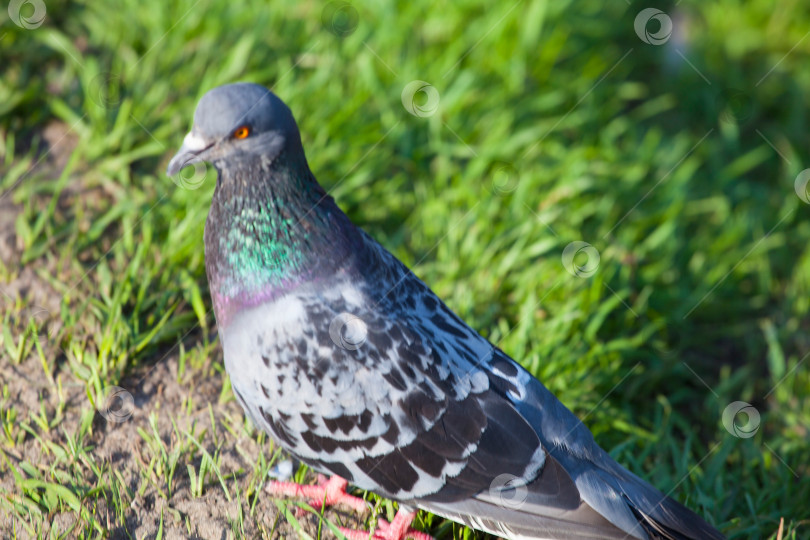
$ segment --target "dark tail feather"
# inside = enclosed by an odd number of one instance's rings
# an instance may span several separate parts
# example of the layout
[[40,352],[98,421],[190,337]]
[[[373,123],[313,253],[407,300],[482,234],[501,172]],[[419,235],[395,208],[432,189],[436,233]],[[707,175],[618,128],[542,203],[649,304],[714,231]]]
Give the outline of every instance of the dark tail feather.
[[664,495],[659,491],[635,475],[622,468],[621,472],[624,477],[622,491],[626,501],[644,529],[650,537],[655,539],[678,540],[704,539],[719,540],[725,540],[723,535],[694,512],[673,499]]
[[519,411],[530,420],[548,451],[559,463],[575,483],[583,501],[617,527],[627,532],[628,537],[646,537],[673,540],[687,539],[694,540],[723,540],[724,536],[695,513],[667,496],[614,461],[612,457],[596,444],[590,431],[552,394],[536,379],[530,382],[531,395],[516,403]]

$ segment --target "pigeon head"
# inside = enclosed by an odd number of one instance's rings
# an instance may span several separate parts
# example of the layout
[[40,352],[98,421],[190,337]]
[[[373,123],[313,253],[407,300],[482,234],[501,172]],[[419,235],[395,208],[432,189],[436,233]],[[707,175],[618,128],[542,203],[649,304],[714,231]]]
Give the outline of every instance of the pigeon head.
[[192,129],[169,164],[167,172],[173,176],[187,165],[209,161],[217,170],[217,181],[204,231],[206,270],[218,322],[225,326],[233,314],[248,306],[254,306],[282,294],[289,288],[334,273],[356,251],[360,236],[348,219],[318,183],[307,164],[297,126],[290,109],[273,93],[259,84],[237,83],[214,88],[201,97],[195,112]]
[[303,154],[299,131],[290,109],[274,94],[265,87],[250,83],[235,83],[214,88],[201,97],[195,112],[192,130],[187,134],[180,149],[168,165],[167,174],[174,175],[187,165],[205,161],[210,162],[219,170],[227,166],[239,167],[249,163],[270,163],[283,151]]

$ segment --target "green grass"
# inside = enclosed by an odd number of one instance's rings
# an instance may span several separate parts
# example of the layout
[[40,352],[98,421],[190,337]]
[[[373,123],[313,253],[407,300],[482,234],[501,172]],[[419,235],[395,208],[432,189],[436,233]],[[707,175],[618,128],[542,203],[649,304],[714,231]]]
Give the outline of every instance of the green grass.
[[[646,44],[633,29],[644,3],[463,1],[443,6],[421,0],[386,6],[371,2],[244,5],[219,0],[122,2],[48,2],[43,25],[26,30],[0,14],[0,234],[0,280],[0,529],[4,537],[152,538],[195,531],[194,501],[222,507],[227,519],[212,522],[211,537],[278,536],[283,527],[318,537],[343,516],[331,513],[294,525],[294,502],[267,502],[260,491],[277,454],[236,407],[223,367],[204,272],[202,232],[216,173],[174,182],[162,172],[190,123],[196,100],[212,86],[244,79],[271,86],[296,114],[312,170],[349,216],[415,270],[465,320],[532,371],[578,415],[618,461],[699,512],[731,538],[773,538],[784,517],[784,538],[807,537],[810,447],[810,206],[795,193],[794,180],[810,163],[807,108],[810,11],[802,2],[687,2],[659,5],[673,20],[674,34],[664,46]],[[723,409],[736,400],[752,404],[761,420],[753,437],[735,437],[722,424]],[[420,117],[403,107],[403,88],[416,79],[434,86],[439,106]],[[102,418],[106,389],[115,384],[130,392],[135,402],[117,423]],[[563,267],[563,251],[574,240],[590,243],[600,256],[575,255],[573,265],[595,264],[592,276],[574,276]],[[425,513],[416,524],[440,538],[472,538],[474,533]],[[395,511],[389,502],[364,493],[377,509],[355,525]],[[415,106],[432,110],[427,94],[418,93]],[[127,449],[126,459],[106,454],[104,448]],[[127,432],[127,444],[108,442]]]

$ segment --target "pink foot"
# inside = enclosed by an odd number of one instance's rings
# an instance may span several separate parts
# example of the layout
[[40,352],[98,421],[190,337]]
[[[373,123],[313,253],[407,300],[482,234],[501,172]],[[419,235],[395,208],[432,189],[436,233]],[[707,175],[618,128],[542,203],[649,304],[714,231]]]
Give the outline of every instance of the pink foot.
[[345,535],[348,540],[404,540],[408,538],[415,540],[433,540],[433,538],[425,533],[411,529],[410,526],[417,512],[410,512],[399,510],[391,524],[381,518],[378,520],[377,529],[372,533],[361,531],[340,528],[341,533]]
[[302,485],[292,482],[284,482],[272,481],[268,483],[265,489],[270,494],[275,496],[305,498],[314,509],[319,509],[323,506],[341,506],[361,513],[367,509],[367,503],[362,499],[346,493],[348,482],[337,476],[332,476],[328,481],[324,475],[319,475],[317,485]]

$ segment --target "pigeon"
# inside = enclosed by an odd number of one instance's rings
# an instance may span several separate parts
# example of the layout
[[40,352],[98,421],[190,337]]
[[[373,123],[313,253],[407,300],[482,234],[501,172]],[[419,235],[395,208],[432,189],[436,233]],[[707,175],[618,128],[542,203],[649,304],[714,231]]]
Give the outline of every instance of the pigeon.
[[597,444],[589,430],[538,379],[460,319],[423,281],[365,232],[353,224],[316,180],[308,165],[297,124],[289,108],[268,88],[248,82],[215,87],[200,98],[190,131],[166,170],[171,177],[188,165],[207,161],[217,170],[217,180],[204,232],[205,264],[225,365],[235,396],[249,418],[294,458],[322,474],[315,486],[273,481],[268,490],[276,495],[305,497],[315,504],[336,504],[362,510],[364,501],[345,492],[349,484],[399,502],[397,516],[389,523],[379,518],[375,532],[340,530],[349,538],[426,539],[431,537],[410,527],[419,509],[507,539],[723,539],[719,532],[694,513],[618,464]]

